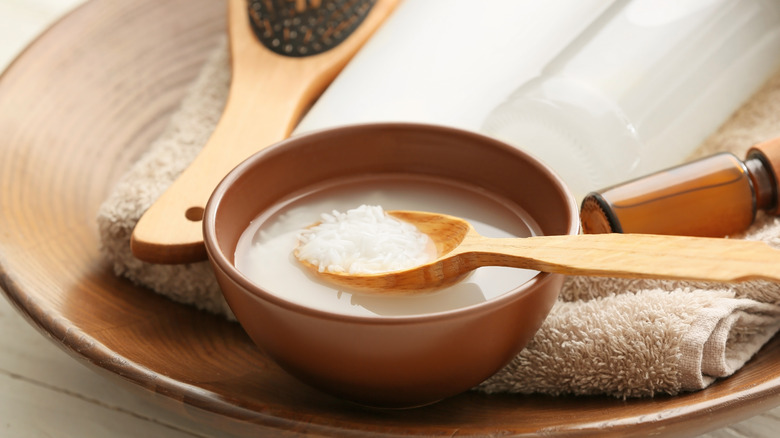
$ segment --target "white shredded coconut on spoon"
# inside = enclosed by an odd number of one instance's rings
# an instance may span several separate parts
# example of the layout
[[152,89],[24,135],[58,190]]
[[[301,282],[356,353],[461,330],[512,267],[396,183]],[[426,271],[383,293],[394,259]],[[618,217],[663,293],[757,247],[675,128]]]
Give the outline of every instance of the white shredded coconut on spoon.
[[388,215],[381,206],[362,205],[342,213],[335,210],[330,214],[321,214],[321,223],[301,231],[298,237],[299,244],[295,254],[297,258],[314,266],[321,272],[335,272],[355,274],[378,273],[406,269],[431,261],[435,252],[432,240],[413,225]]

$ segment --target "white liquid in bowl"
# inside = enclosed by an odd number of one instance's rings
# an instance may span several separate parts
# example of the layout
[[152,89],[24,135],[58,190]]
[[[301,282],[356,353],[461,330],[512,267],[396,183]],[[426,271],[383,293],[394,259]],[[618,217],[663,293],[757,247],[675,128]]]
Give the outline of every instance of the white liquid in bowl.
[[386,210],[417,210],[443,213],[467,219],[480,234],[490,237],[524,237],[541,234],[539,227],[519,206],[476,187],[438,178],[415,175],[394,175],[385,174],[329,182],[289,197],[251,222],[240,238],[235,253],[235,266],[242,274],[265,290],[291,302],[331,312],[350,315],[410,315],[441,312],[475,304],[500,296],[533,278],[539,272],[529,270],[499,267],[481,267],[457,285],[431,293],[405,296],[383,296],[355,294],[341,290],[319,279],[300,264],[292,254],[300,230],[318,221],[321,213],[334,210],[344,211],[363,204],[380,205]]

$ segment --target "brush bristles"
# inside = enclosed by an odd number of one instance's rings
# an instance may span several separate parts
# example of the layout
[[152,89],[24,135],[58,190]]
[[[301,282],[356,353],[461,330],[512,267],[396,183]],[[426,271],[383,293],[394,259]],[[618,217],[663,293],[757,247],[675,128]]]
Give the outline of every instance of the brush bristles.
[[298,57],[309,56],[324,52],[336,46],[348,37],[365,18],[376,0],[248,0],[249,17],[254,32],[261,43],[273,52],[286,56]]

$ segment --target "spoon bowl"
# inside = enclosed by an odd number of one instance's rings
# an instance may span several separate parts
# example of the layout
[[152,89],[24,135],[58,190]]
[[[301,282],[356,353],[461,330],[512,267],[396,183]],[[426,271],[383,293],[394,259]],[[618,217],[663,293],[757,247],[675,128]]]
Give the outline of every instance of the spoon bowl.
[[528,269],[560,274],[641,278],[654,278],[730,282],[758,279],[780,281],[780,252],[763,242],[733,239],[641,234],[602,234],[543,236],[523,238],[490,238],[482,236],[464,219],[442,214],[416,211],[388,211],[389,215],[412,224],[431,238],[436,246],[438,256],[434,261],[403,270],[366,274],[342,272],[318,271],[316,266],[299,258],[300,262],[330,283],[358,292],[371,294],[398,295],[430,292],[454,284],[472,271],[483,266],[502,266]]

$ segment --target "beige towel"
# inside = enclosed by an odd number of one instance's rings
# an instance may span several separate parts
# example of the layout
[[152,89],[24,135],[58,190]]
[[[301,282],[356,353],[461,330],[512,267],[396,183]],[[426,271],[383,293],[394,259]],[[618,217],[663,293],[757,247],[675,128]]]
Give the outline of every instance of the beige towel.
[[[477,387],[480,391],[561,394],[607,394],[619,397],[651,396],[658,393],[672,394],[704,388],[717,378],[728,376],[741,367],[780,327],[780,285],[760,282],[732,286],[656,281],[637,281],[602,278],[571,277],[566,280],[559,300],[541,329],[524,351],[510,365]],[[226,46],[224,41],[213,53],[164,133],[123,177],[100,209],[98,218],[103,254],[112,264],[117,274],[177,301],[234,319],[221,294],[207,263],[171,266],[146,264],[132,257],[129,247],[129,237],[136,222],[145,210],[188,164],[205,142],[216,124],[226,99],[230,76]],[[777,75],[724,126],[701,146],[697,154],[702,155],[718,150],[731,150],[741,156],[749,145],[780,134],[780,75]],[[744,237],[778,243],[780,239],[780,221],[763,215]]]

